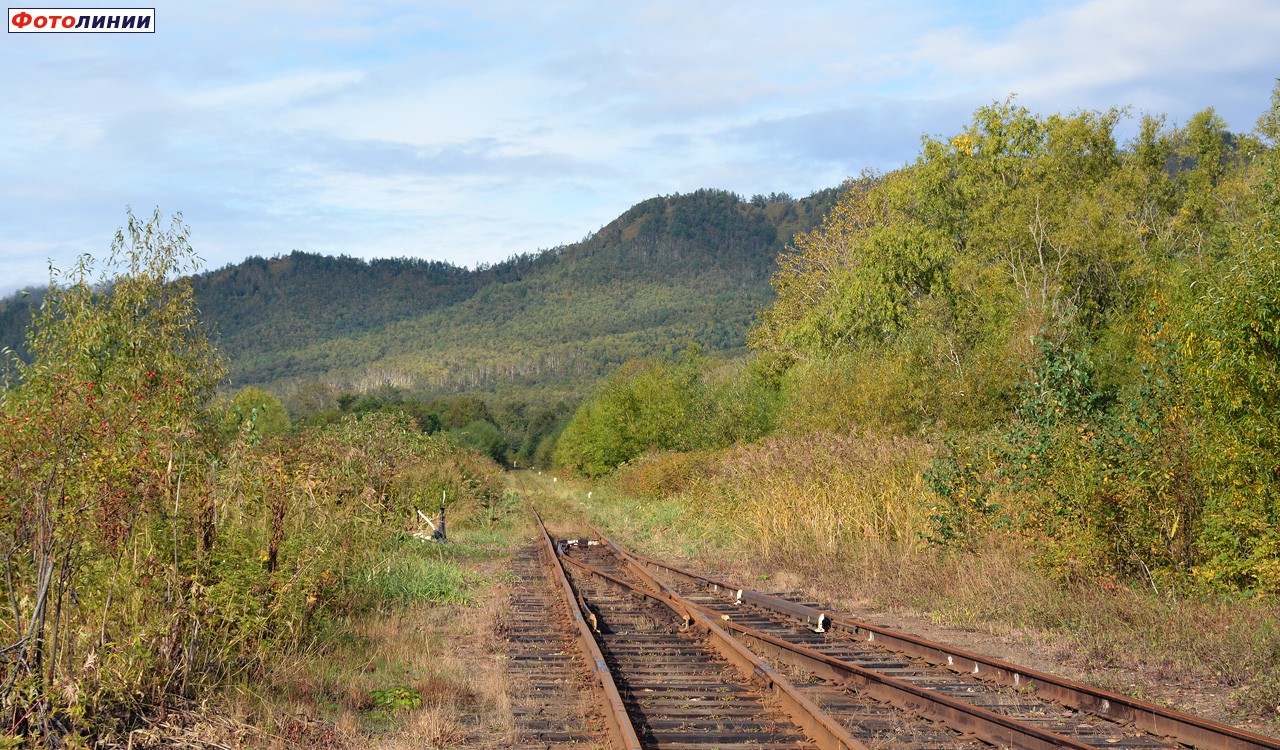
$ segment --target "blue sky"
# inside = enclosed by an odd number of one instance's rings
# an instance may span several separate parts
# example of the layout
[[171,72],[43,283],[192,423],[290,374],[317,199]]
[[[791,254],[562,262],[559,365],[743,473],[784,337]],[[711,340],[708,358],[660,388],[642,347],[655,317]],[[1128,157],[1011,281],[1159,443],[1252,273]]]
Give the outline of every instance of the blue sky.
[[961,131],[975,108],[1015,93],[1021,104],[1043,113],[1130,106],[1134,113],[1165,113],[1175,125],[1210,105],[1236,130],[1252,130],[1280,71],[1280,4],[1272,0],[1118,0],[1014,2],[652,2],[403,2],[398,0],[238,2],[160,3],[153,34],[5,35],[0,51],[4,88],[0,117],[0,292],[48,281],[47,264],[67,268],[80,253],[104,254],[129,204],[140,214],[182,212],[207,267],[298,250],[369,257],[415,256],[469,265],[575,241],[645,198],[713,186],[749,195],[777,191],[805,195],[870,169],[890,170],[914,158],[921,134],[948,135]]

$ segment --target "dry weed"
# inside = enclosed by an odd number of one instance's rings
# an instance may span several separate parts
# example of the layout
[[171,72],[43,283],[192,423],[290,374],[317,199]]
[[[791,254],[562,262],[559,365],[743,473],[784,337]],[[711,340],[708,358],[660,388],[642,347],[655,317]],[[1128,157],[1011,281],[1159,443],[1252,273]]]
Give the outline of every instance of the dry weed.
[[824,556],[842,553],[852,546],[872,542],[914,546],[928,525],[920,477],[934,450],[925,440],[897,437],[883,438],[870,434],[837,435],[814,433],[802,436],[781,436],[730,449],[712,468],[707,478],[695,484],[690,494],[705,509],[737,525],[749,544],[768,555],[787,549],[805,550],[807,554]]

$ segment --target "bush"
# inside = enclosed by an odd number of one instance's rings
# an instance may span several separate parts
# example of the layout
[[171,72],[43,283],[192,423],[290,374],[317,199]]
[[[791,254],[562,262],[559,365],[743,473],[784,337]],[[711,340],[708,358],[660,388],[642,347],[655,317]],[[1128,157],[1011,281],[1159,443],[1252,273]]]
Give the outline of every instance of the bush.
[[706,476],[712,463],[711,455],[701,452],[690,453],[660,452],[645,455],[619,467],[611,477],[619,488],[628,495],[648,500],[657,500],[686,491],[698,481]]
[[598,393],[575,413],[559,440],[556,451],[556,464],[590,476],[600,476],[627,461],[654,450],[687,450],[700,442],[697,433],[704,425],[697,419],[700,405],[703,400],[700,367],[693,361],[633,360],[626,363],[602,385]]
[[[119,742],[143,718],[206,695],[242,676],[263,675],[287,655],[309,647],[325,614],[351,601],[350,583],[413,518],[411,509],[445,488],[457,508],[485,507],[501,500],[502,476],[497,466],[442,436],[425,436],[407,416],[378,413],[347,417],[327,427],[271,437],[255,427],[218,438],[218,417],[208,407],[222,371],[194,311],[190,286],[179,278],[191,256],[180,221],[164,229],[158,215],[143,223],[130,216],[100,280],[90,283],[91,261],[84,259],[65,285],[51,282],[30,338],[31,364],[16,363],[0,404],[0,541],[7,565],[1,630],[10,634],[0,666],[0,719],[8,733],[55,745],[79,738],[105,745]],[[434,578],[405,570],[396,579],[419,581],[396,596],[449,600],[457,590],[445,565]]]
[[765,369],[756,363],[717,371],[693,349],[676,360],[630,360],[604,382],[595,396],[582,404],[560,436],[556,446],[555,464],[592,477],[602,476],[622,464],[651,452],[709,450],[761,437],[772,429],[777,402],[777,389]]

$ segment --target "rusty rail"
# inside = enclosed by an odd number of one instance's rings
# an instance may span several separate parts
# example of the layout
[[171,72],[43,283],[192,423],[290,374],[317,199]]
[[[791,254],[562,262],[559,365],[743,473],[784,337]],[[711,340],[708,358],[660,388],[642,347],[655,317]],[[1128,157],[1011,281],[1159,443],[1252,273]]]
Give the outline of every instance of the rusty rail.
[[[656,590],[650,591],[593,566],[566,556],[565,561],[574,566],[631,592],[663,604],[708,635],[715,649],[748,679],[769,691],[796,724],[823,750],[869,750],[866,746],[853,737],[838,723],[802,694],[785,678],[726,633],[700,609],[686,602],[640,568],[632,570]],[[626,561],[625,553],[619,557]]]
[[1128,724],[1149,734],[1203,750],[1280,750],[1280,742],[1267,737],[1049,674],[861,621],[844,614],[826,611],[696,574],[648,557],[636,556],[637,562],[662,570],[685,580],[711,589],[722,596],[796,619],[810,626],[844,632],[856,638],[879,644],[883,648],[998,685],[1032,691],[1040,698],[1054,701],[1070,708],[1123,724]]
[[641,750],[642,745],[633,727],[612,675],[587,623],[579,609],[576,595],[568,581],[552,540],[540,516],[534,512],[548,562],[564,598],[564,603],[573,620],[579,637],[577,641],[602,689],[599,698],[601,711],[605,718],[610,736],[618,750]]

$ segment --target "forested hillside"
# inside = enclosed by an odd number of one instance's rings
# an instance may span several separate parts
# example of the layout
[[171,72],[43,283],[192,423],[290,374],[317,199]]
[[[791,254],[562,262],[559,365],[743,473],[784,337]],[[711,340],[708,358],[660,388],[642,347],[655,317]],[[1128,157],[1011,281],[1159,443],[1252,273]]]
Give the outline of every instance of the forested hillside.
[[[342,293],[305,292],[299,284],[286,299],[282,289],[258,292],[276,295],[282,310],[270,313],[271,303],[253,303],[262,310],[256,317],[233,311],[237,298],[226,283],[243,274],[244,265],[203,278],[197,287],[205,310],[220,325],[235,384],[327,379],[358,390],[387,383],[417,391],[490,390],[501,384],[547,387],[571,393],[630,357],[672,352],[694,342],[711,351],[741,349],[753,317],[771,298],[768,280],[777,255],[794,232],[815,225],[834,199],[834,189],[802,201],[744,202],[727,193],[711,191],[645,201],[584,241],[475,272],[437,266],[427,283],[369,278],[368,283],[350,282]],[[300,334],[271,332],[281,319],[297,321]],[[328,329],[310,321],[333,321]]]
[[232,360],[233,378],[242,379],[260,358],[341,336],[376,330],[387,324],[458,304],[489,284],[517,281],[549,264],[551,258],[546,254],[516,256],[503,263],[474,271],[443,262],[408,259],[383,259],[370,261],[349,257],[332,257],[296,252],[269,260],[257,257],[193,278],[195,291],[203,316],[215,326],[222,348]]
[[[747,328],[772,297],[769,281],[779,253],[795,233],[815,227],[840,193],[832,188],[799,201],[777,194],[745,201],[722,191],[706,190],[644,201],[583,241],[472,270],[445,263],[403,259],[369,261],[296,252],[272,259],[255,258],[192,278],[203,319],[213,327],[234,388],[259,383],[290,391],[293,385],[324,379],[344,390],[366,390],[386,384],[419,392],[490,390],[504,384],[545,389],[555,394],[573,394],[630,357],[677,352],[693,342],[711,352],[743,350]],[[0,342],[21,351],[29,301],[19,295],[0,304]]]
[[39,308],[43,290],[24,290],[0,301],[0,348],[8,348],[24,358],[29,356],[26,339],[26,332],[32,321],[33,311]]

